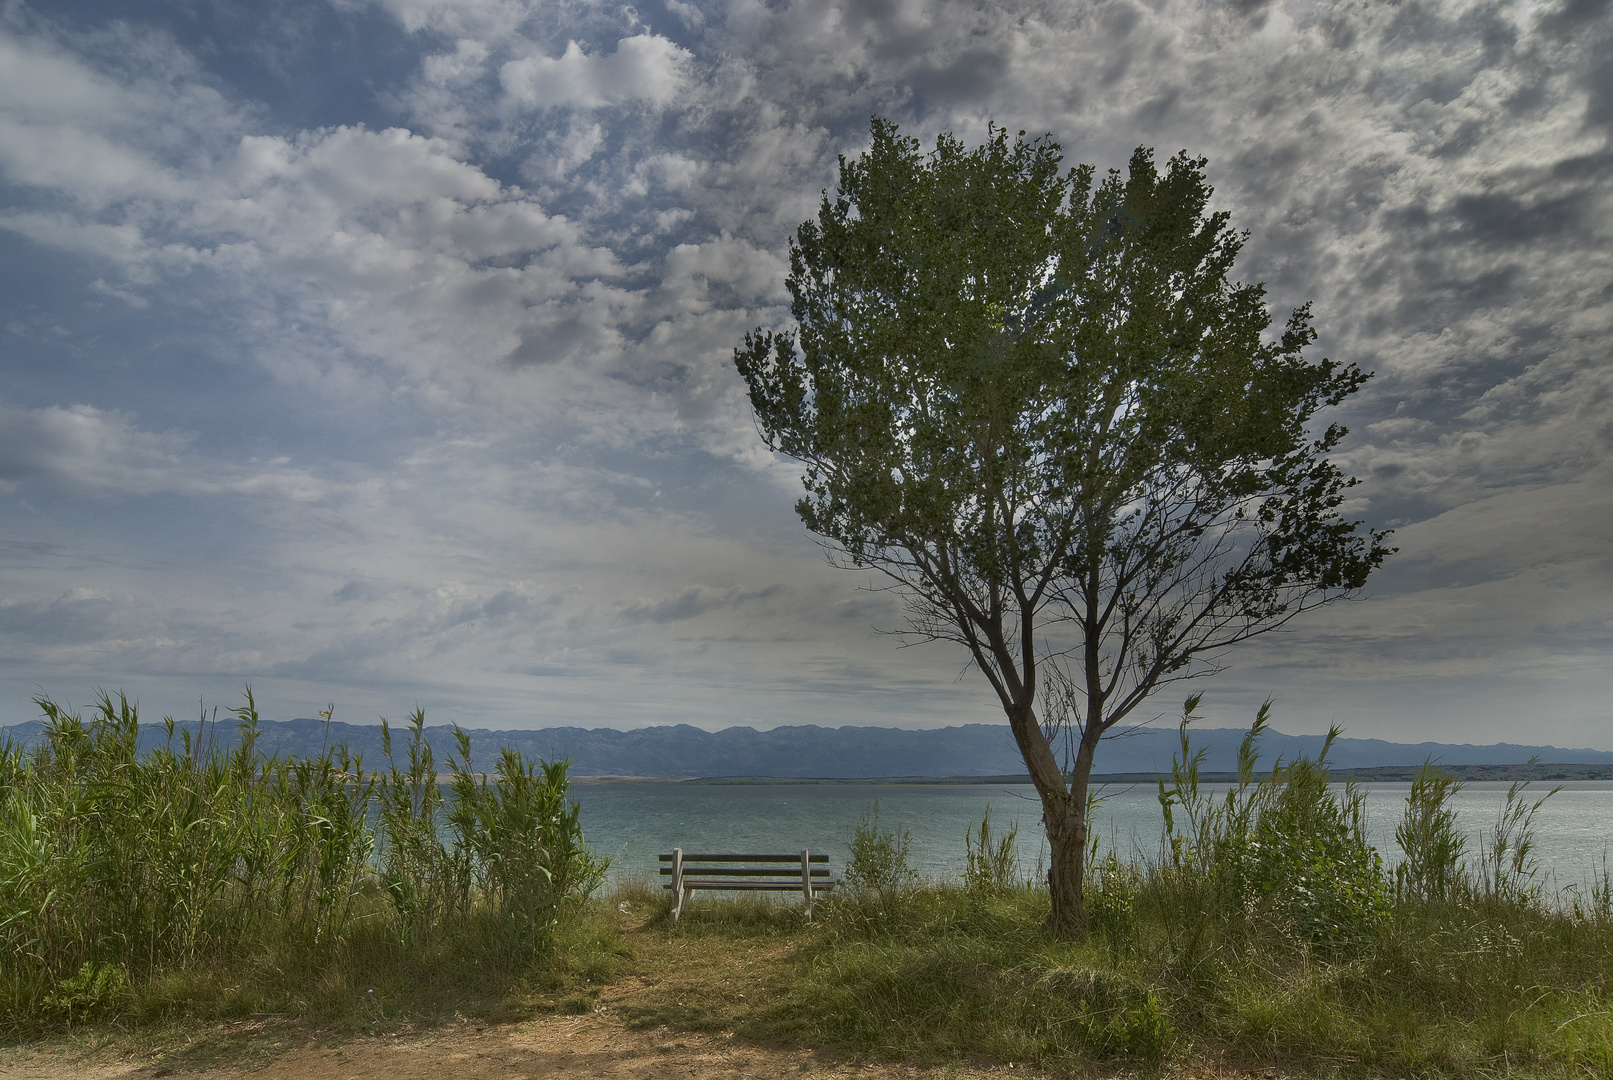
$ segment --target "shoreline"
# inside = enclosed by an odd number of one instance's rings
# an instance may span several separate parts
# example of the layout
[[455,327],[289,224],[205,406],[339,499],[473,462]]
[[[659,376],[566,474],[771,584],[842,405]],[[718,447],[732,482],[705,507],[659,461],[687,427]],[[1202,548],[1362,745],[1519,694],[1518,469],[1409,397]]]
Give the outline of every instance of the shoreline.
[[[998,774],[994,775],[933,777],[911,776],[847,778],[819,777],[728,776],[716,777],[654,777],[609,775],[568,777],[573,785],[624,784],[648,784],[694,786],[943,786],[1030,785],[1029,774]],[[1442,772],[1462,782],[1497,781],[1506,782],[1613,781],[1613,763],[1532,763],[1497,765],[1438,765]],[[1354,780],[1364,782],[1410,782],[1421,765],[1331,769],[1334,781]],[[1152,783],[1172,780],[1169,772],[1094,773],[1090,780],[1094,785]],[[1237,781],[1236,772],[1200,771],[1200,783],[1229,783]],[[1256,779],[1269,776],[1269,770],[1255,773]]]

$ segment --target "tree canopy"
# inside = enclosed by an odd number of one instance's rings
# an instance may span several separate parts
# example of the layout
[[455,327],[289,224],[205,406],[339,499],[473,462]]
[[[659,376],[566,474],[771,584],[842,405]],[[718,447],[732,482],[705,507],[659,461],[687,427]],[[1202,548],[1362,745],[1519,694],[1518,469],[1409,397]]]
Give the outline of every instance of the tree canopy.
[[[1087,787],[1097,743],[1165,683],[1216,671],[1218,651],[1358,589],[1387,554],[1385,536],[1339,514],[1351,479],[1327,458],[1347,432],[1336,424],[1317,430],[1314,414],[1356,392],[1368,377],[1356,367],[1303,355],[1315,337],[1307,305],[1273,336],[1263,287],[1229,277],[1244,238],[1210,202],[1205,160],[1178,153],[1160,169],[1147,148],[1133,153],[1127,174],[1063,167],[1059,145],[996,128],[973,150],[943,134],[930,152],[878,119],[869,151],[841,164],[838,189],[798,231],[790,248],[793,331],[751,333],[734,355],[767,445],[804,462],[806,493],[796,506],[807,527],[840,548],[850,565],[881,571],[903,589],[913,633],[961,642],[997,693],[1041,797],[1052,850],[1053,922],[1078,924]],[[1053,738],[1064,727],[1074,735],[1061,762]]]

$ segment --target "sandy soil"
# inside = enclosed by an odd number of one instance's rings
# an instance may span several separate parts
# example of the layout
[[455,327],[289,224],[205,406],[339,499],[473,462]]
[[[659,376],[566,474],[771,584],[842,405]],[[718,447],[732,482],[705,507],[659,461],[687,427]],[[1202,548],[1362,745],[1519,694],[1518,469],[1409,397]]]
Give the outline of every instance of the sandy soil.
[[[1014,1080],[1045,1075],[1022,1066],[954,1064],[933,1068],[854,1060],[819,1050],[763,1046],[735,1038],[732,1032],[706,1032],[628,1025],[628,1016],[666,1016],[668,1000],[702,1016],[700,1005],[723,1001],[719,1012],[728,1012],[749,993],[767,992],[764,973],[788,947],[782,942],[710,951],[650,929],[646,919],[624,917],[624,930],[633,936],[638,957],[653,975],[626,974],[601,989],[585,1015],[547,1015],[516,1023],[499,1024],[470,1019],[419,1032],[356,1037],[308,1028],[290,1017],[240,1020],[183,1036],[173,1045],[121,1043],[47,1042],[0,1050],[0,1080],[241,1080],[513,1080],[536,1077],[563,1080],[723,1080],[831,1077],[864,1080]],[[1273,1072],[1252,1075],[1206,1062],[1171,1071],[1170,1080],[1271,1080]],[[672,953],[680,954],[676,964],[664,961]]]
[[[56,1046],[7,1050],[0,1057],[0,1080],[243,1080],[514,1080],[528,1078],[623,1080],[653,1077],[675,1080],[774,1080],[826,1077],[859,1080],[1030,1080],[1046,1074],[1013,1065],[920,1067],[897,1064],[860,1062],[808,1050],[762,1047],[741,1042],[730,1035],[628,1029],[608,1006],[591,1015],[547,1017],[510,1025],[460,1024],[416,1036],[385,1036],[321,1043],[317,1038],[302,1046],[237,1050],[227,1063],[186,1062],[183,1054],[172,1060],[132,1059],[111,1051]],[[1276,1080],[1274,1071],[1252,1074],[1205,1064],[1171,1072],[1169,1080]]]
[[127,1059],[112,1051],[57,1046],[13,1049],[0,1056],[0,1080],[129,1080],[174,1076],[175,1080],[416,1080],[507,1080],[556,1077],[595,1080],[623,1080],[651,1076],[684,1080],[775,1080],[813,1076],[887,1080],[1028,1076],[1026,1069],[1005,1067],[921,1069],[903,1065],[871,1064],[822,1056],[809,1050],[768,1048],[745,1044],[728,1035],[627,1029],[608,1005],[591,1015],[547,1017],[512,1025],[456,1025],[417,1036],[384,1036],[297,1047],[246,1049],[240,1058],[225,1064],[186,1063],[183,1055],[171,1062]]

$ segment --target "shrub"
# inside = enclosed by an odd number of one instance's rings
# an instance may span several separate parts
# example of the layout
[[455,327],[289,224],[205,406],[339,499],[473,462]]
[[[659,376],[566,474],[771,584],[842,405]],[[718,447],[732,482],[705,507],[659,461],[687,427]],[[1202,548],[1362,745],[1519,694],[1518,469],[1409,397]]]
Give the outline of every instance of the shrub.
[[988,895],[1002,893],[1019,884],[1019,860],[1016,842],[1018,830],[1017,822],[1005,835],[993,838],[991,830],[990,808],[988,804],[977,832],[973,827],[966,829],[966,863],[964,873],[965,888],[977,894]]
[[[1328,951],[1362,943],[1382,926],[1389,904],[1381,857],[1366,841],[1362,791],[1352,782],[1335,798],[1325,761],[1339,730],[1331,729],[1317,758],[1277,763],[1269,774],[1257,781],[1258,741],[1268,724],[1270,703],[1263,705],[1239,749],[1238,780],[1219,805],[1199,789],[1199,771],[1205,753],[1191,751],[1187,729],[1199,697],[1188,698],[1181,727],[1181,756],[1173,761],[1171,788],[1160,782],[1160,799],[1165,818],[1168,854],[1176,870],[1204,875],[1225,907],[1274,924],[1296,941]],[[1176,808],[1183,810],[1184,829],[1177,831]]]
[[1447,902],[1455,898],[1466,876],[1465,856],[1467,839],[1457,826],[1455,811],[1449,805],[1451,798],[1463,788],[1461,781],[1426,762],[1414,775],[1402,822],[1396,828],[1395,837],[1405,856],[1404,861],[1394,870],[1396,899],[1429,902]]
[[86,961],[73,976],[61,981],[48,996],[45,1003],[46,1009],[70,1020],[82,1019],[115,1005],[127,994],[127,981],[123,968],[116,964]]
[[1365,841],[1364,793],[1351,781],[1338,798],[1330,791],[1325,748],[1316,761],[1303,759],[1277,768],[1262,785],[1254,826],[1241,853],[1244,895],[1306,942],[1329,949],[1363,943],[1380,928],[1388,912],[1388,898],[1381,856]]
[[849,854],[845,876],[847,883],[856,892],[888,903],[901,888],[915,881],[916,873],[909,863],[910,832],[904,829],[899,833],[879,827],[877,800],[870,813],[864,815],[854,828],[848,844]]

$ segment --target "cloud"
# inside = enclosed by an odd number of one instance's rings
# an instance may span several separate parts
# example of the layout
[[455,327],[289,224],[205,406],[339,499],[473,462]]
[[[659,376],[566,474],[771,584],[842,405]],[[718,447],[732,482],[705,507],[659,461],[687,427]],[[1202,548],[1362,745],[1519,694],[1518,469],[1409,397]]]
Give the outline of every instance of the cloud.
[[717,610],[778,595],[784,586],[774,585],[763,589],[748,592],[732,589],[720,591],[691,587],[676,595],[653,601],[643,600],[635,601],[622,609],[621,617],[628,622],[670,623],[690,620]]
[[[450,36],[496,35],[513,33],[531,20],[536,12],[546,5],[529,0],[372,0],[412,33],[428,32]],[[353,0],[334,0],[340,5],[356,6]]]
[[684,25],[692,28],[699,27],[705,24],[705,17],[703,13],[695,4],[686,2],[682,0],[664,0],[667,10],[677,16]]
[[48,480],[83,491],[142,494],[168,487],[187,444],[183,435],[140,432],[126,417],[84,405],[28,410],[0,403],[0,483],[8,492],[24,481]]
[[245,465],[209,461],[192,451],[190,437],[182,433],[141,431],[130,416],[85,405],[25,409],[0,401],[0,492],[12,492],[25,483],[43,484],[73,494],[97,496],[139,496],[167,492],[191,495],[265,495],[304,500],[316,499],[328,494],[329,486],[285,462]]
[[539,109],[567,107],[590,109],[636,101],[663,106],[674,100],[686,82],[690,53],[665,38],[648,33],[620,39],[612,54],[588,56],[576,41],[569,41],[562,56],[553,59],[540,55],[509,61],[499,69],[499,79],[509,104],[518,108]]
[[129,597],[110,594],[91,588],[78,588],[45,602],[0,600],[0,634],[12,635],[36,647],[75,646],[104,643],[124,636],[134,625]]
[[[1318,617],[1310,630],[1232,657],[1253,695],[1330,678],[1327,701],[1345,701],[1376,664],[1428,677],[1473,707],[1532,667],[1589,688],[1581,643],[1600,640],[1613,577],[1585,529],[1606,515],[1594,492],[1613,448],[1613,263],[1611,26],[1597,4],[1092,2],[984,4],[959,0],[682,4],[642,11],[566,0],[342,0],[338,7],[396,21],[411,74],[362,101],[330,101],[331,124],[309,128],[273,120],[276,89],[226,70],[183,19],[73,34],[35,16],[0,19],[0,224],[22,251],[62,259],[73,301],[10,299],[8,321],[65,328],[59,352],[26,338],[65,374],[1,387],[0,425],[0,477],[13,507],[60,499],[59,517],[9,518],[7,542],[62,544],[76,498],[123,497],[129,514],[177,494],[193,509],[192,526],[259,576],[249,588],[195,562],[181,591],[157,568],[176,540],[153,520],[95,569],[94,588],[157,608],[174,670],[270,670],[285,680],[406,684],[486,715],[523,716],[538,678],[558,709],[621,711],[625,722],[671,705],[719,723],[766,715],[778,693],[857,708],[856,681],[908,689],[935,718],[991,714],[945,649],[921,663],[861,631],[896,610],[822,568],[789,512],[797,471],[759,447],[730,353],[746,329],[786,324],[786,240],[835,180],[836,156],[865,146],[869,114],[890,116],[927,141],[940,129],[978,140],[990,120],[1056,137],[1070,160],[1119,167],[1137,144],[1208,154],[1217,205],[1251,233],[1237,272],[1266,283],[1276,312],[1313,299],[1325,354],[1378,372],[1344,411],[1358,516],[1398,527],[1402,553],[1372,601]],[[257,445],[163,403],[180,378],[242,390]],[[86,582],[62,575],[6,579],[32,619]],[[241,588],[258,608],[244,638],[217,629]],[[255,541],[229,524],[253,483]],[[1564,725],[1598,717],[1589,690],[1564,707]],[[174,327],[195,333],[202,359],[179,361]],[[122,389],[150,387],[135,405],[98,388],[107,371]],[[788,581],[790,604],[744,598]]]

